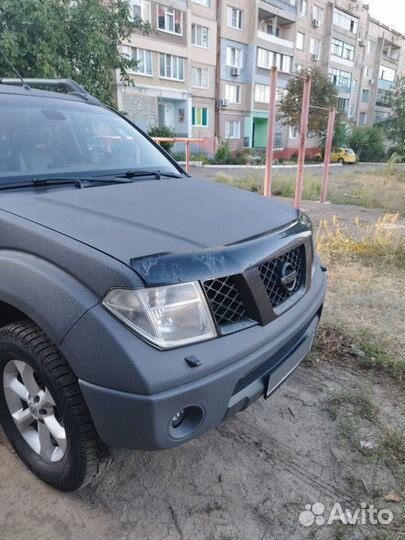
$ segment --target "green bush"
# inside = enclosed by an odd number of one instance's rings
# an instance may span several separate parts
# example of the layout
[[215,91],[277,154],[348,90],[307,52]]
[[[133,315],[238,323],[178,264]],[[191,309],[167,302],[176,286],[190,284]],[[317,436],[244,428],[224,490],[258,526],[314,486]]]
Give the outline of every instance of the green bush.
[[247,163],[249,159],[249,149],[232,151],[231,150],[228,142],[223,142],[218,148],[215,155],[214,163],[219,164],[224,164],[243,165]]
[[230,148],[229,143],[225,142],[220,145],[217,150],[215,156],[215,162],[218,163],[223,164],[227,164],[231,158],[231,152]]
[[349,140],[349,146],[355,151],[358,156],[360,161],[371,162],[376,162],[383,161],[385,156],[384,139],[384,131],[379,127],[358,127],[353,129],[352,133]]
[[[158,125],[153,127],[148,131],[148,135],[151,137],[160,137],[171,138],[175,137],[175,133],[170,127],[166,126],[160,126]],[[164,142],[160,145],[168,152],[170,152],[174,144],[173,142]]]

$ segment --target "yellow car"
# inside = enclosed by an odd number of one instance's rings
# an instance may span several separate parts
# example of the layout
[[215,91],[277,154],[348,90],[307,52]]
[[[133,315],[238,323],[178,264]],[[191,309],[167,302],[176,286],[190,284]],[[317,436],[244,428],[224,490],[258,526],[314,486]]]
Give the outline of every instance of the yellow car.
[[331,156],[331,162],[336,162],[344,164],[352,164],[356,163],[357,159],[356,153],[350,148],[339,148],[332,151]]

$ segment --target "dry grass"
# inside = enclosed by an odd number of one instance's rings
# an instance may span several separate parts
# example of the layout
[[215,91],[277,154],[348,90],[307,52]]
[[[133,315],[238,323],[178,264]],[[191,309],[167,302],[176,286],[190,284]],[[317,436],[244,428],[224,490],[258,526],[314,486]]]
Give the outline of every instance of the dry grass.
[[322,222],[317,235],[317,247],[328,267],[328,292],[323,321],[324,334],[319,345],[326,357],[331,355],[331,349],[335,351],[335,357],[351,358],[358,366],[383,370],[394,377],[405,381],[405,333],[404,329],[405,313],[405,238],[395,227],[397,216],[387,215],[372,226],[362,227],[357,219],[350,233],[336,218],[330,223]]
[[388,212],[397,212],[404,216],[405,212],[405,170],[387,165],[385,169],[376,173],[352,171],[344,171],[341,175],[331,177],[329,185],[329,200],[334,203],[339,204],[353,204],[368,208],[378,208]]
[[339,260],[340,262],[359,261],[366,264],[374,264],[385,265],[393,267],[404,268],[405,264],[405,238],[398,226],[399,214],[386,214],[373,225],[362,225],[358,217],[354,219],[353,227],[348,231],[347,226],[343,225],[335,215],[331,223],[324,219],[320,223],[317,235],[317,246],[320,252],[329,260]]
[[[386,168],[372,173],[359,170],[355,166],[342,169],[341,173],[331,175],[328,192],[328,201],[337,204],[349,204],[361,206],[367,208],[377,208],[389,212],[396,212],[405,216],[405,170],[392,165],[387,165]],[[228,174],[221,172],[217,173],[215,181],[256,192],[263,193],[263,178],[264,174],[262,170],[247,170],[238,174]],[[275,170],[272,190],[273,194],[280,197],[293,198],[295,191],[295,172]],[[305,175],[303,195],[303,200],[319,200],[321,176],[309,173],[306,170]]]

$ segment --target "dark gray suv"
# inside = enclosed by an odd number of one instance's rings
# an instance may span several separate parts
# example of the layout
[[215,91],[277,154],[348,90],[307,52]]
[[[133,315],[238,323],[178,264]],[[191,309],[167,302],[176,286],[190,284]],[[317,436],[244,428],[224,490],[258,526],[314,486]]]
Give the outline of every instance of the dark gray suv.
[[[31,85],[0,84],[0,420],[6,435],[23,462],[41,479],[64,491],[75,490],[92,480],[109,462],[109,447],[160,449],[174,447],[207,432],[260,397],[267,397],[283,382],[310,351],[324,300],[326,282],[323,268],[313,246],[311,224],[304,213],[252,193],[189,177],[180,166],[129,120],[99,103],[73,81],[31,81]],[[54,92],[33,87],[53,87]]]

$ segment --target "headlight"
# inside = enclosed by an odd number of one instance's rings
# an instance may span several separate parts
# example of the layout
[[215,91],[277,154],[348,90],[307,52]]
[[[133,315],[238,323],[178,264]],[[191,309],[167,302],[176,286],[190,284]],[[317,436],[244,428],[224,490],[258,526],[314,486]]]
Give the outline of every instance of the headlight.
[[312,222],[310,218],[305,212],[301,211],[300,212],[300,218],[301,222],[305,224],[305,225],[313,234],[313,226]]
[[114,289],[107,294],[103,302],[104,306],[127,325],[152,343],[163,349],[171,348],[213,338],[217,335],[213,321],[204,295],[198,282],[186,283],[159,287],[134,290]]

